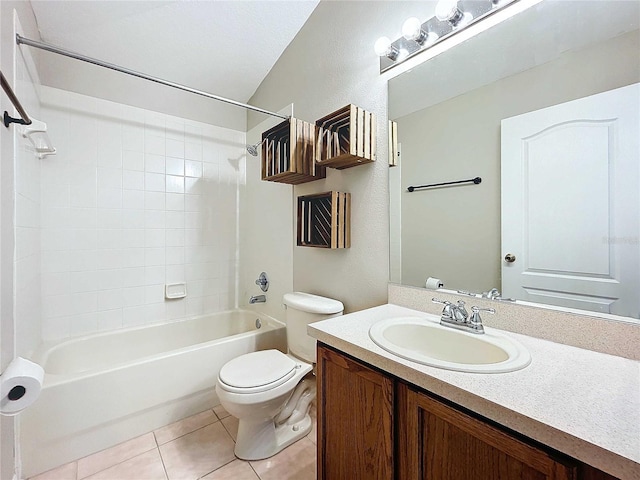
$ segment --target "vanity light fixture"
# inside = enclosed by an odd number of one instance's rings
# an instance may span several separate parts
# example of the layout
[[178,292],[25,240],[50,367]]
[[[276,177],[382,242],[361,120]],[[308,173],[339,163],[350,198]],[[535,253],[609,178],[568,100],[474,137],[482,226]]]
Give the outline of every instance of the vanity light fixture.
[[445,40],[493,15],[497,12],[501,12],[493,22],[486,22],[481,26],[470,30],[468,34],[460,36],[460,41],[496,24],[537,3],[542,0],[439,0],[436,5],[434,16],[422,23],[415,17],[408,18],[402,26],[402,36],[393,42],[387,37],[381,37],[375,42],[374,49],[376,53],[380,58],[380,74],[408,59],[439,44],[439,48],[432,50],[432,57],[460,42],[453,41],[441,44]]

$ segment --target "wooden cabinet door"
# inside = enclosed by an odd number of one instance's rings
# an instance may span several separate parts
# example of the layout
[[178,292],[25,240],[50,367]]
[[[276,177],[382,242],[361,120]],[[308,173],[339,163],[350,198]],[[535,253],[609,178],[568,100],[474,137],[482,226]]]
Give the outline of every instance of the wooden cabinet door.
[[353,480],[394,479],[393,448],[394,444],[393,431],[393,379],[319,344],[317,360],[318,410],[317,426],[318,432],[318,480]]
[[403,386],[406,390],[406,429],[399,430],[399,435],[406,439],[399,438],[400,467],[403,479],[444,480],[571,480],[576,478],[577,468],[551,458],[547,452],[529,445],[486,423],[450,407],[424,394]]

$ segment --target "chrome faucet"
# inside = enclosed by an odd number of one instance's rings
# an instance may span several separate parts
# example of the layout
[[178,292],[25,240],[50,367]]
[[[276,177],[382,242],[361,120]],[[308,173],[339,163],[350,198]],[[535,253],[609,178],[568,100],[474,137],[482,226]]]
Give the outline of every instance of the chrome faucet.
[[501,295],[498,289],[494,287],[490,290],[486,292],[483,292],[482,295],[483,298],[494,299],[501,297]]
[[511,298],[506,298],[502,297],[500,291],[496,288],[495,287],[490,290],[482,293],[482,297],[484,298],[501,301],[515,302],[515,299]]
[[264,295],[258,295],[256,296],[251,296],[249,300],[249,304],[261,303],[265,303],[266,301],[266,296]]
[[459,300],[454,304],[448,301],[443,301],[432,297],[432,302],[444,305],[440,320],[440,324],[473,333],[480,334],[484,333],[480,312],[482,311],[494,314],[495,310],[491,308],[482,308],[475,306],[471,307],[472,313],[470,317],[467,311],[463,300]]

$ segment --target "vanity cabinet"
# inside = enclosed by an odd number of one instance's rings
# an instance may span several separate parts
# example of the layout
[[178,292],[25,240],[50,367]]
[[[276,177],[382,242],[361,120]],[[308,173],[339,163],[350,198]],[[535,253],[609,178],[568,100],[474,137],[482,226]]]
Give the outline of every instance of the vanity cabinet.
[[394,405],[393,380],[364,365],[327,348],[319,347],[317,358],[317,376],[318,408],[317,422],[318,440],[318,479],[335,480],[343,479],[356,480],[392,480],[394,476]]
[[317,361],[318,409],[318,480],[360,479],[435,480],[612,480],[614,477],[520,436],[473,414],[444,402],[414,386],[349,357],[331,348],[319,343]]

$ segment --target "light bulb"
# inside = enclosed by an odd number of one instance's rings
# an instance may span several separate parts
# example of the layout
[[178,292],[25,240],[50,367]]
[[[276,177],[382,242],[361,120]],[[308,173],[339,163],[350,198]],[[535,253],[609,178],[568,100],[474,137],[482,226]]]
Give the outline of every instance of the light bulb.
[[398,58],[399,50],[392,45],[391,40],[387,37],[383,36],[383,37],[378,38],[374,45],[374,49],[376,54],[381,57],[385,56],[394,61]]
[[402,27],[402,33],[405,39],[410,40],[417,41],[422,36],[424,36],[424,32],[421,27],[422,27],[421,23],[419,19],[415,17],[407,18]]
[[457,6],[459,0],[439,0],[436,6],[435,13],[436,17],[441,21],[448,21],[454,17],[459,10]]
[[388,37],[384,36],[379,38],[378,38],[374,45],[375,53],[379,56],[387,56],[391,51],[391,41]]

